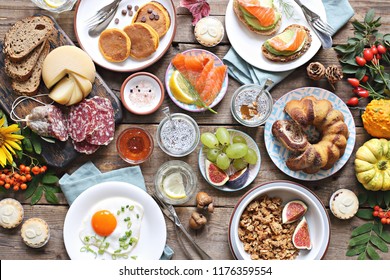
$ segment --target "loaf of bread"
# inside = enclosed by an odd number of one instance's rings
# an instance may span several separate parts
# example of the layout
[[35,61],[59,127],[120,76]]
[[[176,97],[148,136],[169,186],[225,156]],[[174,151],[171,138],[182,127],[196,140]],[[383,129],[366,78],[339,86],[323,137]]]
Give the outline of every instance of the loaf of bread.
[[3,51],[10,61],[14,62],[18,62],[26,58],[33,50],[47,39],[51,35],[55,28],[53,21],[49,18],[45,16],[31,16],[33,17],[28,17],[17,22],[9,29],[5,36],[4,41],[4,46]]
[[38,60],[33,68],[31,76],[28,80],[24,81],[20,81],[14,80],[12,82],[12,87],[14,91],[18,94],[31,96],[36,94],[38,90],[41,80],[42,67],[44,60],[48,54],[50,50],[50,45],[48,41],[47,40],[44,44],[44,48],[39,56]]

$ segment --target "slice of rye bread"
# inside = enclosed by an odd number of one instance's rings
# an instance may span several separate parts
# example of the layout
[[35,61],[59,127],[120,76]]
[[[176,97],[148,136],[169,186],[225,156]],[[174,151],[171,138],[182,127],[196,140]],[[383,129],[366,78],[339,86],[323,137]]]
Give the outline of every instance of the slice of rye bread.
[[34,68],[33,69],[31,77],[26,81],[22,82],[21,82],[14,80],[12,82],[12,87],[16,94],[23,95],[32,96],[36,94],[38,90],[41,80],[41,75],[43,63],[50,50],[50,45],[48,41],[46,41],[43,49]]
[[45,41],[39,45],[23,60],[19,62],[11,62],[7,56],[5,56],[5,71],[8,76],[12,79],[18,81],[25,81],[29,79],[31,77],[33,69],[36,64],[41,53],[45,46]]
[[39,45],[43,42],[51,35],[55,28],[53,21],[49,17],[43,16],[32,16],[21,20],[15,23],[7,32],[4,39],[4,46],[3,51],[10,60],[14,62],[19,62],[24,59]]
[[297,27],[301,28],[305,30],[307,34],[307,39],[304,45],[299,51],[288,56],[278,55],[276,55],[270,52],[265,48],[264,43],[262,46],[262,52],[265,57],[270,60],[277,62],[288,62],[296,59],[300,57],[309,49],[311,45],[312,39],[310,32],[310,31],[307,27],[300,25],[296,24],[292,24],[285,28],[283,32],[287,30],[292,28]]
[[268,36],[266,35],[271,35],[275,34],[280,27],[281,23],[281,17],[278,21],[274,27],[274,28],[267,30],[258,30],[253,27],[247,23],[244,17],[244,15],[240,8],[239,9],[239,4],[237,0],[234,0],[233,5],[233,9],[235,13],[241,22],[250,30],[258,34]]

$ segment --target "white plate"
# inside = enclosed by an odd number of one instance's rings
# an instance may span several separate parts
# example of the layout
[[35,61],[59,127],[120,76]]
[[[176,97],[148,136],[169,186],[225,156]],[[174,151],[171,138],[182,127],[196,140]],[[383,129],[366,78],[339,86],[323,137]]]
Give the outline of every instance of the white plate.
[[[337,96],[331,92],[324,89],[311,87],[302,88],[296,89],[286,94],[276,101],[270,116],[266,121],[264,133],[265,143],[267,151],[275,165],[286,174],[292,177],[300,180],[311,181],[323,179],[332,175],[341,169],[349,159],[353,151],[356,137],[356,129],[353,117],[347,105]],[[349,132],[349,137],[344,155],[337,161],[331,169],[327,170],[321,170],[314,174],[308,174],[302,171],[291,171],[286,165],[286,161],[290,154],[290,153],[272,134],[272,125],[277,120],[289,119],[289,117],[284,111],[285,104],[292,100],[298,100],[310,95],[314,96],[318,99],[325,99],[330,101],[335,109],[339,110],[343,113]]]
[[65,218],[63,233],[65,246],[68,254],[71,259],[94,259],[94,255],[83,252],[79,252],[83,244],[79,236],[80,229],[84,220],[87,216],[90,210],[94,205],[102,200],[113,197],[125,197],[133,200],[139,203],[143,206],[145,212],[142,220],[140,236],[138,243],[130,254],[137,256],[137,260],[158,260],[162,255],[166,241],[166,224],[161,210],[149,194],[140,188],[128,183],[114,181],[101,183],[91,187],[80,194],[75,200],[71,206]]
[[[236,130],[232,129],[228,129],[229,133],[230,133],[231,139],[235,136],[240,136],[244,137],[247,143],[248,147],[254,149],[258,157],[257,163],[253,165],[249,165],[249,176],[246,182],[242,187],[238,188],[231,188],[225,185],[223,186],[216,186],[209,182],[207,178],[206,173],[205,162],[207,158],[206,153],[203,149],[203,146],[199,151],[198,164],[202,175],[207,182],[212,186],[219,190],[229,192],[233,192],[241,190],[248,186],[257,176],[259,172],[261,164],[261,157],[259,149],[256,143],[250,136],[243,132]],[[227,171],[233,173],[234,172],[234,168],[230,167]]]
[[[98,43],[99,36],[95,37],[88,36],[88,28],[85,21],[94,15],[102,7],[112,2],[112,0],[101,0],[89,1],[83,0],[78,2],[75,13],[74,26],[76,37],[81,47],[90,55],[94,62],[102,67],[113,71],[124,72],[131,72],[143,69],[151,65],[161,58],[169,48],[175,35],[176,29],[176,14],[174,5],[171,0],[158,0],[167,10],[169,12],[171,20],[171,25],[168,31],[160,40],[158,50],[147,58],[140,60],[136,60],[130,57],[123,62],[119,63],[110,62],[105,59],[99,50]],[[107,28],[117,28],[121,29],[130,24],[134,16],[130,17],[128,14],[124,16],[120,13],[123,9],[127,9],[127,5],[130,4],[134,5],[132,10],[134,13],[134,6],[137,5],[140,7],[149,2],[148,0],[139,0],[136,2],[122,1],[120,4],[112,21]],[[119,18],[119,23],[115,24],[114,19]]]
[[[170,63],[166,71],[165,78],[165,84],[167,92],[172,101],[179,107],[185,110],[192,112],[201,112],[209,110],[206,108],[200,108],[193,104],[186,104],[176,99],[171,90],[169,84],[170,79],[172,75],[176,68]],[[190,49],[181,53],[194,56],[201,54],[207,54],[213,57],[215,66],[222,66],[223,64],[222,60],[214,54],[208,51],[201,49]],[[226,70],[225,78],[223,82],[222,87],[220,91],[214,100],[209,107],[212,108],[218,104],[222,100],[225,95],[227,91],[228,83],[228,75]]]
[[272,181],[274,182],[265,183],[250,190],[242,197],[235,207],[230,220],[228,237],[230,248],[235,258],[241,260],[250,260],[250,255],[244,249],[243,244],[238,236],[239,221],[243,212],[250,202],[256,198],[266,194],[270,197],[280,197],[283,201],[283,205],[292,200],[302,200],[308,207],[305,217],[309,226],[310,238],[312,242],[312,250],[301,250],[296,260],[315,260],[322,259],[325,254],[329,244],[330,238],[330,220],[324,205],[314,193],[302,185],[288,181]]
[[[294,14],[292,18],[287,18],[283,11],[278,6],[278,1],[274,1],[275,5],[282,14],[281,24],[280,28],[275,35],[267,36],[263,36],[250,31],[236,16],[233,9],[233,0],[230,1],[227,7],[225,21],[227,34],[231,44],[240,57],[250,64],[260,69],[268,71],[277,72],[291,70],[299,67],[311,59],[317,52],[321,46],[321,44],[318,38],[309,26],[300,7],[293,0],[284,0],[284,2],[291,4],[294,10]],[[311,31],[312,39],[312,43],[307,52],[298,59],[288,62],[274,62],[267,59],[262,55],[261,46],[266,40],[282,32],[285,28],[292,24],[299,24],[308,27]],[[322,0],[302,0],[303,5],[304,4],[310,9],[320,15],[323,20],[326,20],[326,15]]]

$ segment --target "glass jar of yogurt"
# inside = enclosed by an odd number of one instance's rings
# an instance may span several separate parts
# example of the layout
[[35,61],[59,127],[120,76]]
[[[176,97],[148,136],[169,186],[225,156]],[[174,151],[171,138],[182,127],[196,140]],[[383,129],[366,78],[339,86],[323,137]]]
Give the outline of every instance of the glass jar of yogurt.
[[163,119],[160,123],[158,127],[156,136],[159,147],[167,154],[174,157],[182,157],[187,155],[194,151],[198,145],[200,138],[200,131],[198,125],[194,119],[189,116],[185,114],[179,113],[171,114],[171,118],[167,117]]

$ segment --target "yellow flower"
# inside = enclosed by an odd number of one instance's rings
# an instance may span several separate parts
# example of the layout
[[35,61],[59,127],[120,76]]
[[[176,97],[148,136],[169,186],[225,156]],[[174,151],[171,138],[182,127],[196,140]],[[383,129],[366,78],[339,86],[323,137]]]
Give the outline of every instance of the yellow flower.
[[13,155],[15,155],[15,150],[21,150],[20,142],[24,137],[18,134],[12,134],[19,130],[18,124],[13,124],[4,128],[3,126],[6,120],[5,116],[4,114],[0,121],[0,164],[3,168],[7,163],[13,164]]

